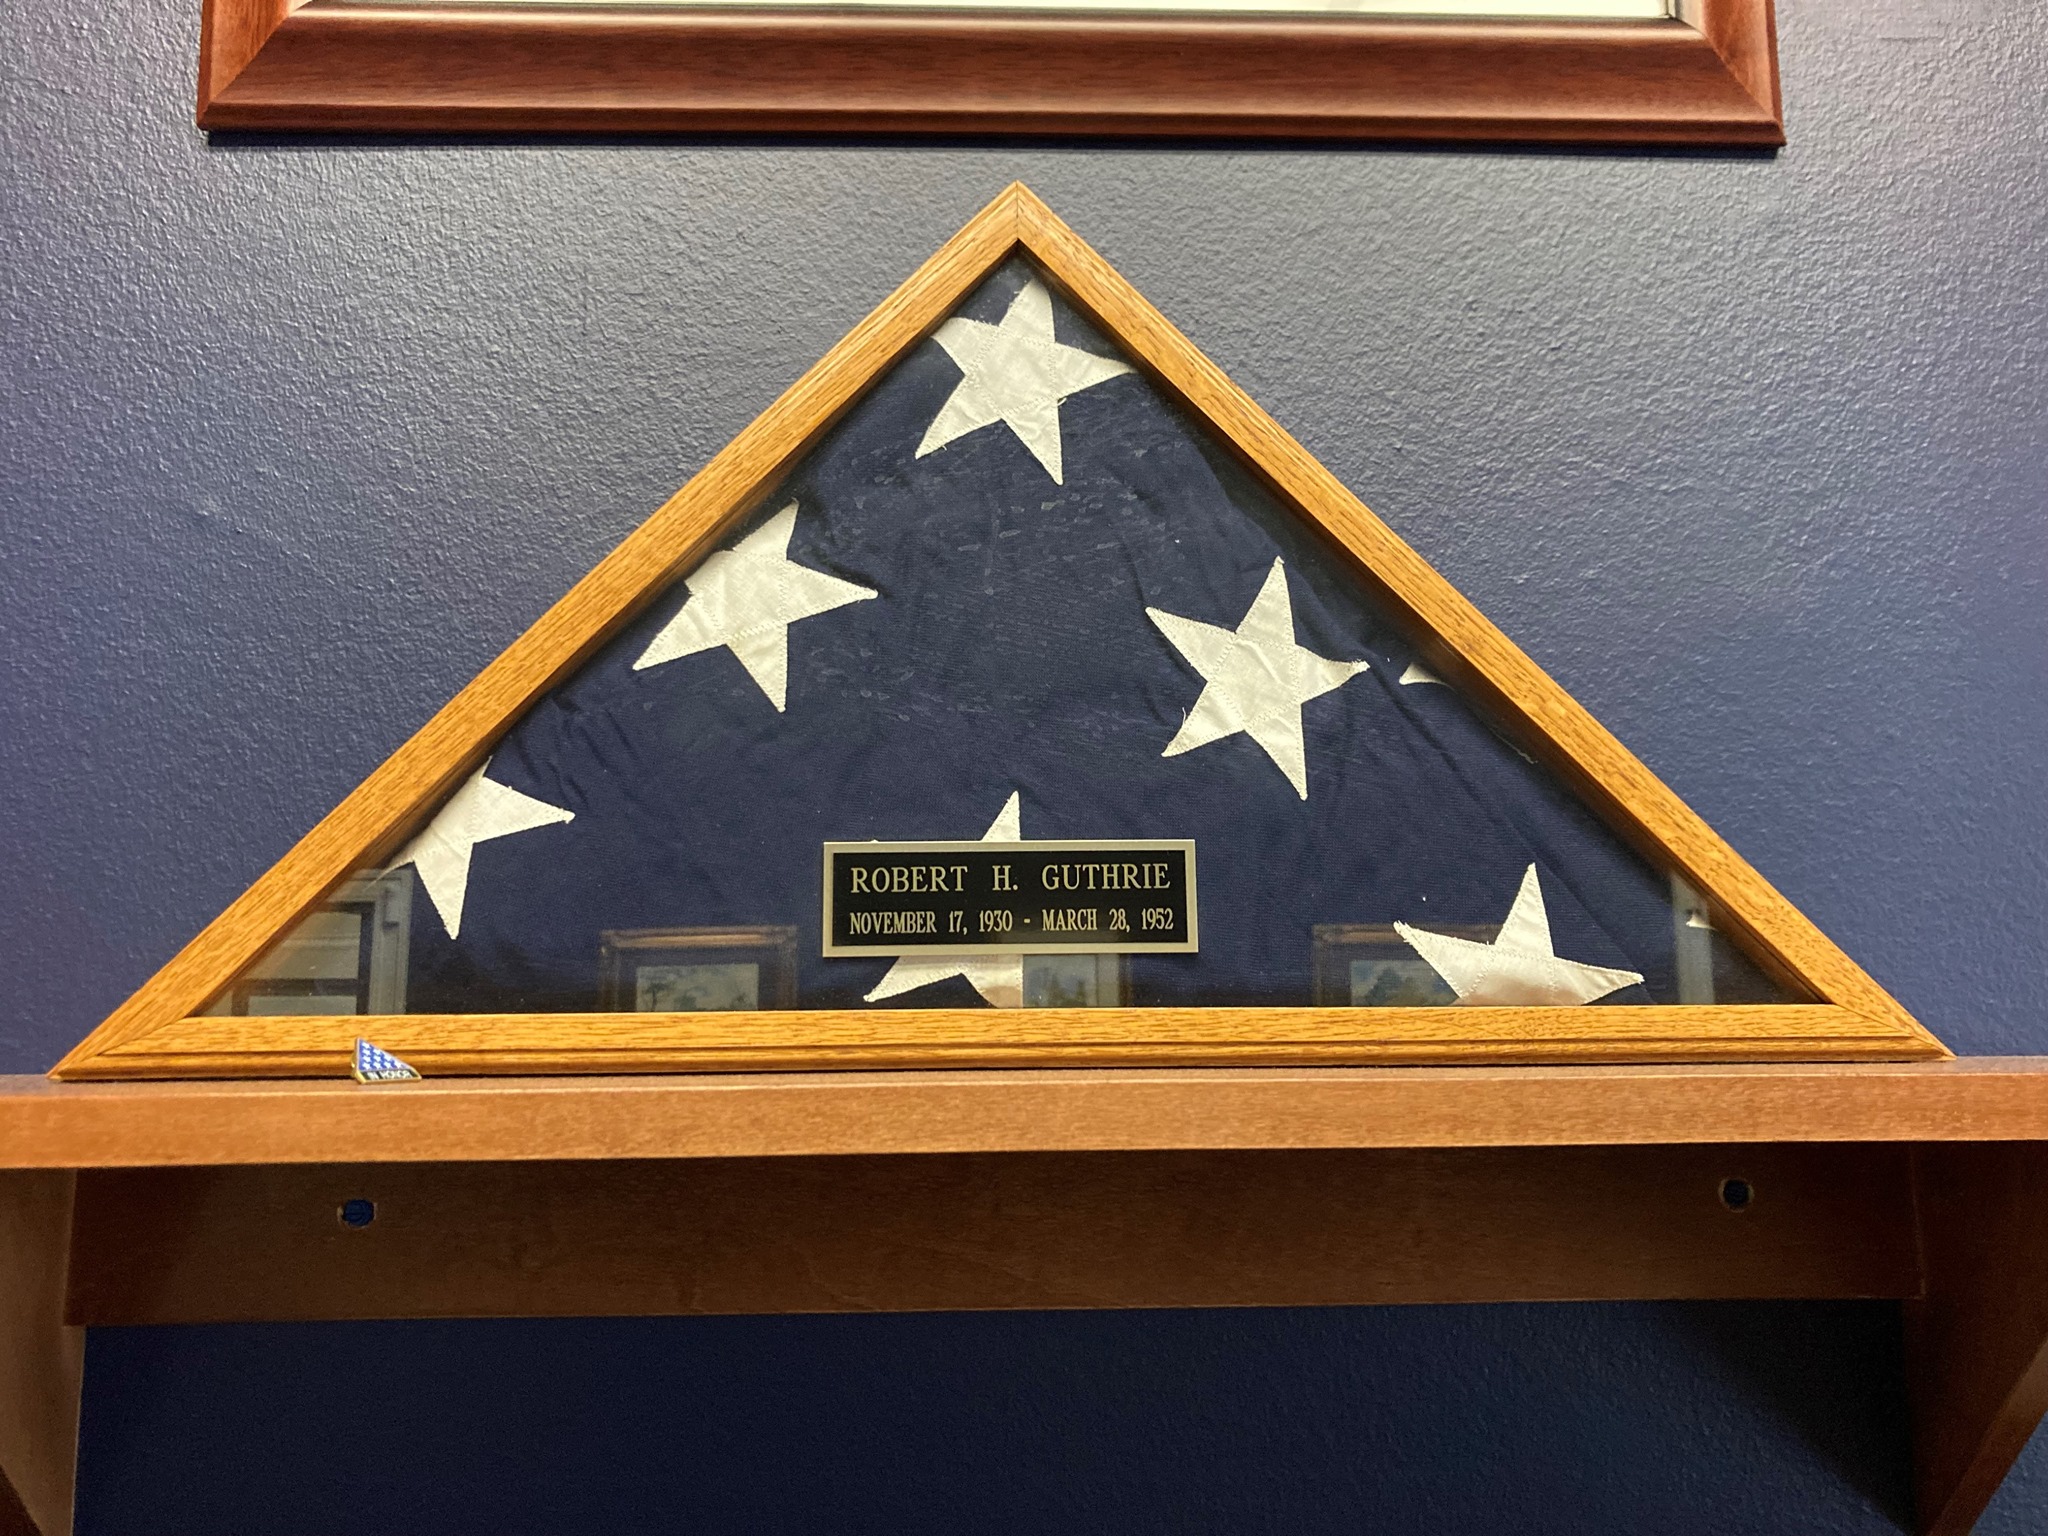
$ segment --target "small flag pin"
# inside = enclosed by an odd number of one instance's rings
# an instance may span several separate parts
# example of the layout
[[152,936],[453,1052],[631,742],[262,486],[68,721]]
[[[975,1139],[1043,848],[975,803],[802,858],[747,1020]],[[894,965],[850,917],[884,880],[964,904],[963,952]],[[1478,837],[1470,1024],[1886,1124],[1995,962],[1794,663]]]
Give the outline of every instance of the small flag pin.
[[421,1074],[409,1064],[362,1038],[356,1039],[351,1073],[357,1081],[366,1084],[420,1079]]

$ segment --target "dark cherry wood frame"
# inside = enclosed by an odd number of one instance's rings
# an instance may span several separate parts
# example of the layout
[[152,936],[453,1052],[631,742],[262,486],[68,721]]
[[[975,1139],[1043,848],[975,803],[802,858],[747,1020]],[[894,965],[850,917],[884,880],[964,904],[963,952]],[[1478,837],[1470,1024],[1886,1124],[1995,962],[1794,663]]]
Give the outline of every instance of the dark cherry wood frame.
[[205,0],[197,120],[204,129],[356,132],[817,133],[1269,137],[1767,146],[1783,143],[1772,0],[1681,0],[1681,19],[1644,22],[1487,22],[1389,18],[785,10],[363,3],[359,0]]

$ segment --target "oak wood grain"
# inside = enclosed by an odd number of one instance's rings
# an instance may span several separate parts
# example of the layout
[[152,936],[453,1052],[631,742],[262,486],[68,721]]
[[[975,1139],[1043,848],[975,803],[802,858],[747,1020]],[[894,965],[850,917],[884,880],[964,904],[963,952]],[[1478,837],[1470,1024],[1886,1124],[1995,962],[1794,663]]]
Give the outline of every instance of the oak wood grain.
[[[355,1031],[375,1032],[381,1043],[441,1072],[732,1069],[970,1064],[1497,1060],[1854,1059],[1941,1056],[1947,1051],[1596,721],[1340,483],[1025,187],[1014,183],[488,668],[53,1070],[61,1078],[335,1072]],[[997,264],[1018,249],[1346,557],[1360,578],[1414,633],[1435,666],[1501,719],[1653,861],[1676,866],[1768,970],[1818,1007],[1384,1010],[1214,1009],[871,1011],[643,1016],[579,1015],[240,1021],[191,1017],[267,945],[353,872],[386,856],[531,703],[602,643],[750,508],[874,378],[919,341]]]
[[83,1353],[83,1331],[64,1322],[75,1177],[59,1170],[0,1170],[0,1534],[24,1530],[31,1536],[67,1536],[71,1530]]
[[38,1077],[0,1078],[0,1166],[49,1168],[297,1162],[743,1157],[1022,1151],[1086,1151],[1653,1144],[1704,1142],[2048,1140],[2048,1059],[1973,1058],[1924,1064],[1210,1069],[861,1072],[442,1080],[365,1087],[348,1081],[57,1083]]
[[357,1036],[369,1037],[432,1076],[582,1071],[797,1070],[827,1066],[850,1068],[1060,1065],[1285,1065],[1330,1063],[1909,1059],[1940,1054],[1897,1025],[1832,1006],[1763,1005],[1698,1007],[1356,1009],[1352,1008],[887,1009],[658,1014],[447,1015],[202,1017],[176,1021],[64,1071],[70,1081],[179,1076],[346,1076]]
[[790,11],[346,3],[342,0],[207,0],[198,117],[203,128],[429,132],[761,132],[1300,137],[1770,146],[1781,142],[1774,50],[1749,46],[1760,33],[1768,46],[1770,0],[1696,0],[1686,20],[1629,23],[1441,21],[1365,17]]
[[2048,1409],[2048,1144],[2032,1143],[1927,1147],[1920,1154],[1920,1205],[1927,1297],[1907,1310],[1910,1379],[1914,1406],[1916,1497],[1922,1530],[1930,1536],[1963,1536],[1972,1528]]
[[[1907,1149],[1873,1145],[1014,1155],[573,1163],[113,1170],[82,1175],[69,1316],[90,1325],[328,1318],[712,1314],[1018,1308],[1164,1307],[1720,1297],[1896,1297],[1918,1292]],[[1727,1178],[1746,1179],[1755,1198],[1737,1214],[1719,1196]],[[370,1200],[375,1220],[357,1229],[338,1220],[343,1201]]]

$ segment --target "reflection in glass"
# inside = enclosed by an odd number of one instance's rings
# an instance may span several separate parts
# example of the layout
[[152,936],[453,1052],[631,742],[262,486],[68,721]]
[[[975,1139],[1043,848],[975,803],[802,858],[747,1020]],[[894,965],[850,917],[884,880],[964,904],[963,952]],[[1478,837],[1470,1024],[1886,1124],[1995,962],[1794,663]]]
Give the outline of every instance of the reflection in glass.
[[[1356,924],[1323,924],[1313,930],[1316,1003],[1323,1006],[1402,1007],[1453,1005],[1458,999],[1448,983],[1399,936],[1392,925]],[[1485,943],[1496,937],[1499,925],[1464,925],[1444,930]]]
[[746,1011],[794,1007],[796,928],[784,926],[649,929],[603,933],[598,958],[601,979],[600,1009],[654,1012]]
[[645,1012],[732,1011],[760,1008],[760,965],[754,961],[673,965],[638,965],[635,974],[635,1010]]
[[326,1015],[405,1013],[414,879],[409,868],[356,876],[307,916],[244,973],[206,1012],[215,1015]]
[[1023,1005],[1027,1007],[1115,1007],[1123,1003],[1123,965],[1121,955],[1025,955],[1023,966]]

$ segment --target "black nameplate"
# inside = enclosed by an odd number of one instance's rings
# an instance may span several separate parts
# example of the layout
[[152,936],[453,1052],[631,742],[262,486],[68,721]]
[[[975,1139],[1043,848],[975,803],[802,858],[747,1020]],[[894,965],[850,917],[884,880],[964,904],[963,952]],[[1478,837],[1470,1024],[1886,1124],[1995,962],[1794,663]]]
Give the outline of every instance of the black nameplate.
[[1191,953],[1197,950],[1194,843],[1183,840],[911,843],[837,842],[824,844],[824,956],[1054,952],[1085,953]]

